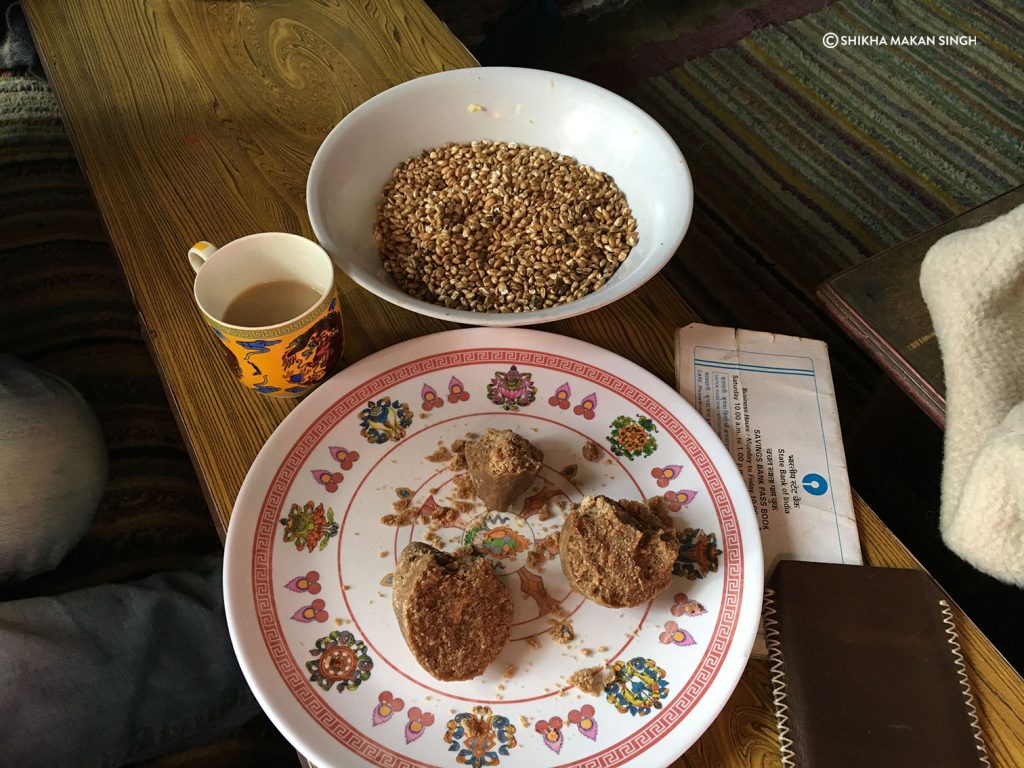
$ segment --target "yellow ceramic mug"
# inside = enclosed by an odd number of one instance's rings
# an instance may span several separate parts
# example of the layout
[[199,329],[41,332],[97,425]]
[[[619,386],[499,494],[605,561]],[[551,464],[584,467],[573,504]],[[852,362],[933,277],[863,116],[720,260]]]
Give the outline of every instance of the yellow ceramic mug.
[[226,350],[225,357],[242,385],[272,397],[300,397],[330,376],[340,360],[343,346],[342,322],[332,260],[320,246],[301,236],[283,233],[259,233],[235,240],[219,248],[205,241],[197,243],[188,251],[189,261],[195,272],[194,297],[206,320]]

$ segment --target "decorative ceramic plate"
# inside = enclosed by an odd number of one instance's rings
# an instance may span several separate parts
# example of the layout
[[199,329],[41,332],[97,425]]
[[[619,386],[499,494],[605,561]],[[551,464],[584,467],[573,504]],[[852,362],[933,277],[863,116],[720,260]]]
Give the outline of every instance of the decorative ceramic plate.
[[[433,335],[393,346],[351,366],[317,389],[286,418],[258,455],[239,494],[229,529],[224,573],[229,628],[243,671],[264,709],[287,738],[318,766],[666,766],[695,742],[723,707],[746,665],[760,614],[763,560],[755,518],[738,471],[712,430],[679,395],[646,371],[598,347],[555,335],[518,329],[468,329]],[[449,551],[469,544],[489,559],[512,592],[515,610],[511,641],[483,675],[470,681],[442,683],[421,670],[402,638],[392,607],[390,586],[397,557],[407,543],[418,540],[441,541]],[[551,540],[569,506],[589,493],[636,499],[662,495],[684,540],[671,587],[650,603],[624,610],[604,608],[569,590]],[[514,429],[544,451],[544,470],[507,514],[489,513],[479,502],[460,499],[460,473],[447,468],[445,447],[489,427]],[[597,696],[583,693],[565,681],[574,671],[605,664],[610,679]],[[381,522],[395,512],[416,518],[404,527]]]

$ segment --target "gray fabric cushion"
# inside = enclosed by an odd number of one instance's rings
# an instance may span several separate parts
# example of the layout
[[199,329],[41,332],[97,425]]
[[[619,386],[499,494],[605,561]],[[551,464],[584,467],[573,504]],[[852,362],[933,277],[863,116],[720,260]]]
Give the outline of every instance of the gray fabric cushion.
[[59,378],[0,353],[0,527],[0,580],[19,579],[54,569],[88,529],[107,485],[107,458],[100,425],[90,407],[72,387]]
[[0,0],[0,70],[38,70],[39,62],[32,41],[27,23],[19,3]]

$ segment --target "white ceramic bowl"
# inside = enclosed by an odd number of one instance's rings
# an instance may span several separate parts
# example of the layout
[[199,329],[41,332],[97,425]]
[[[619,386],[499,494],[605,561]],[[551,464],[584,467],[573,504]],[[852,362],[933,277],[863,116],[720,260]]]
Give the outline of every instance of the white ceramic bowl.
[[[691,178],[682,153],[664,129],[646,113],[628,101],[596,85],[570,77],[537,70],[497,67],[446,71],[406,82],[375,96],[348,114],[328,135],[313,160],[307,183],[307,209],[316,237],[344,272],[360,285],[387,300],[419,313],[465,324],[503,326],[541,323],[585,313],[626,295],[654,276],[675,253],[689,224],[693,199]],[[382,266],[372,231],[382,189],[396,165],[424,150],[450,142],[465,142],[484,139],[539,146],[568,155],[613,177],[626,196],[637,222],[639,242],[609,281],[598,290],[578,300],[551,308],[520,313],[487,313],[450,309],[410,297],[397,287]],[[483,111],[470,111],[473,104],[484,107]]]

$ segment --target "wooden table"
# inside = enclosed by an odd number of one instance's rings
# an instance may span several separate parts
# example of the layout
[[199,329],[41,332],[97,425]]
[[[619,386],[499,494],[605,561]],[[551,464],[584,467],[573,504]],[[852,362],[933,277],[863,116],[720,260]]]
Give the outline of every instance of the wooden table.
[[[312,236],[303,199],[305,179],[314,151],[332,126],[359,103],[392,85],[430,72],[475,65],[475,60],[419,0],[379,0],[244,2],[229,0],[24,0],[24,5],[80,161],[88,177],[142,319],[142,323],[217,524],[223,530],[251,460],[293,404],[244,392],[233,379],[191,299],[193,275],[184,255],[188,246],[200,238],[222,243],[251,232],[280,230]],[[657,278],[613,306],[545,328],[595,343],[635,361],[671,384],[673,375],[672,330],[697,319],[662,278]],[[676,766],[778,766],[780,758],[767,664],[752,660],[724,712]],[[965,616],[958,614],[981,717],[995,767],[1024,765],[1024,683]],[[450,327],[379,300],[338,274],[347,327],[346,364],[396,342]],[[868,563],[915,567],[912,557],[869,509],[858,501],[858,517]]]
[[1024,204],[1023,185],[841,272],[820,286],[817,295],[828,312],[875,360],[939,427],[944,427],[946,410],[944,374],[940,350],[930,315],[921,293],[919,281],[921,266],[927,252],[938,240],[950,233],[979,226]]

